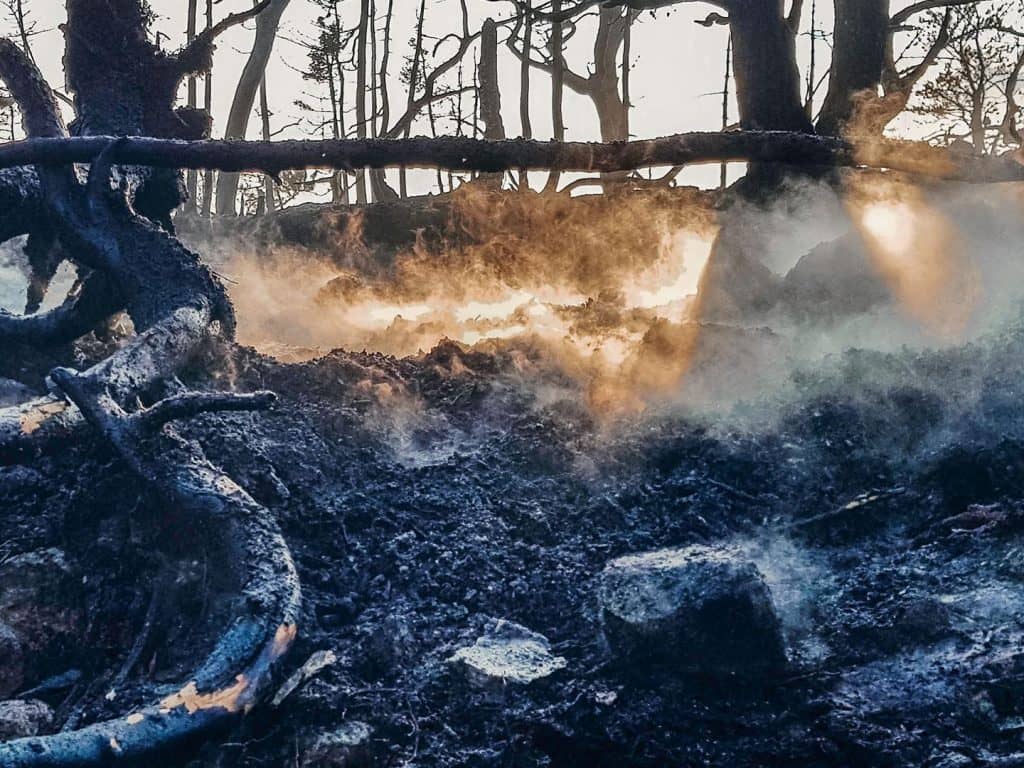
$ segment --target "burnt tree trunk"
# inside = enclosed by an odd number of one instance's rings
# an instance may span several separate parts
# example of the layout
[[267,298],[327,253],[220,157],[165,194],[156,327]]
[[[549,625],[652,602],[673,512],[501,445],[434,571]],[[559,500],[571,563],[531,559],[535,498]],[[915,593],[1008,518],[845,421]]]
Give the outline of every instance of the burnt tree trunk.
[[828,89],[817,124],[818,132],[831,135],[841,135],[856,115],[856,104],[861,96],[875,99],[881,81],[886,47],[889,34],[889,0],[835,0],[835,19],[832,64]]
[[[813,126],[801,100],[801,82],[795,51],[796,20],[785,17],[784,0],[730,0],[724,7],[728,9],[733,73],[741,128],[749,130],[784,131],[813,134]],[[693,318],[700,321],[737,321],[746,307],[766,307],[775,299],[777,278],[755,257],[759,249],[750,247],[756,242],[746,205],[725,213],[702,277],[698,300],[693,307]],[[755,201],[762,200],[794,172],[793,168],[777,163],[752,162],[734,190],[740,197]]]
[[[174,108],[179,86],[193,64],[161,51],[145,35],[147,6],[137,0],[69,0],[67,4],[68,21],[65,27],[65,67],[68,87],[73,97],[76,117],[69,127],[71,135],[142,135],[166,138],[195,139],[209,135],[209,116],[193,108]],[[185,200],[186,194],[181,174],[171,169],[158,170],[134,168],[122,173],[135,210],[170,229],[170,213]]]
[[[425,0],[421,0],[420,6],[418,10],[414,48],[410,69],[407,99],[407,113],[412,111],[416,102],[416,91],[419,85],[420,73],[419,69],[423,46],[423,30],[426,4]],[[406,168],[400,168],[399,177],[400,186],[399,193],[400,197],[404,199],[408,196],[407,176]],[[411,128],[411,120],[403,129],[402,134],[406,139],[410,136]]]
[[[213,169],[206,169],[203,176],[203,192],[200,207],[200,214],[205,217],[212,215],[214,200],[214,173]],[[204,110],[207,115],[211,115],[213,94],[212,73],[208,68],[203,76],[204,86]],[[207,33],[213,26],[213,0],[206,0],[205,7],[205,26]]]
[[[519,112],[521,128],[520,134],[523,139],[532,139],[533,133],[530,106],[531,83],[529,53],[532,49],[533,25],[533,20],[531,12],[531,0],[524,0],[523,9],[523,49],[525,53],[520,62],[520,89]],[[519,188],[524,191],[529,189],[528,173],[524,170],[519,173]]]
[[[187,13],[186,40],[189,45],[194,41],[197,31],[198,0],[188,0]],[[198,183],[198,171],[190,170],[187,175],[186,180],[187,197],[190,210],[196,210]],[[198,83],[195,73],[188,76],[187,87],[187,106],[191,109],[198,109]]]
[[728,7],[733,49],[733,68],[741,127],[750,130],[773,130],[813,132],[813,128],[801,101],[801,82],[795,54],[795,35],[783,13],[783,0],[732,0]]
[[[390,99],[387,80],[389,73],[391,34],[394,0],[389,0],[386,11],[382,42],[383,48],[377,77],[380,94],[379,130],[374,130],[374,137],[379,136],[387,130],[390,120]],[[391,201],[399,199],[399,193],[388,184],[385,172],[379,169],[369,171],[371,191],[375,200],[380,201]]]
[[[566,133],[563,107],[565,68],[563,33],[563,24],[561,20],[553,20],[549,43],[552,66],[551,102],[553,130],[553,140],[559,142],[564,142]],[[544,187],[544,191],[552,191],[556,190],[561,175],[556,171],[552,171]],[[562,5],[561,0],[552,0],[552,14],[560,13]]]
[[[364,140],[368,136],[366,108],[367,71],[367,56],[368,30],[370,11],[369,0],[361,0],[358,32],[356,40],[356,82],[355,93],[356,137]],[[365,205],[368,201],[366,173],[365,169],[356,169],[356,203]]]
[[[477,77],[479,85],[480,116],[484,123],[483,138],[491,140],[504,140],[506,135],[501,113],[501,98],[498,77],[498,50],[497,27],[493,19],[489,18],[482,24],[480,54]],[[483,182],[496,188],[500,188],[504,174],[485,174],[481,178]]]

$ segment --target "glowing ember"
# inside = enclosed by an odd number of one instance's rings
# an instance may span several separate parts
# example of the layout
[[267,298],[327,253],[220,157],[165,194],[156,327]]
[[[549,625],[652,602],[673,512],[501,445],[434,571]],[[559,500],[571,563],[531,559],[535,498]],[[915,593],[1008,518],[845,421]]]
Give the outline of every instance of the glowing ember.
[[[239,334],[249,343],[281,355],[281,345],[295,344],[290,359],[305,359],[334,348],[374,349],[396,355],[414,354],[449,338],[471,346],[487,340],[510,340],[522,337],[550,344],[604,367],[620,367],[643,337],[646,328],[659,319],[683,322],[711,249],[710,237],[679,229],[663,235],[654,256],[622,258],[623,264],[637,263],[637,269],[610,270],[602,288],[585,293],[574,285],[579,276],[563,274],[564,284],[544,282],[545,275],[516,275],[518,286],[508,286],[504,272],[479,270],[454,279],[430,258],[411,262],[417,279],[404,288],[388,285],[386,299],[377,295],[380,288],[339,272],[325,264],[294,263],[282,258],[277,265],[247,262],[236,264],[238,288],[233,292],[240,317],[257,327],[243,324]],[[338,292],[324,293],[324,285],[342,285]]]
[[635,308],[657,308],[679,303],[683,297],[696,295],[701,274],[711,252],[712,242],[688,232],[675,233],[670,240],[666,257],[662,259],[636,278],[624,291],[627,306]]

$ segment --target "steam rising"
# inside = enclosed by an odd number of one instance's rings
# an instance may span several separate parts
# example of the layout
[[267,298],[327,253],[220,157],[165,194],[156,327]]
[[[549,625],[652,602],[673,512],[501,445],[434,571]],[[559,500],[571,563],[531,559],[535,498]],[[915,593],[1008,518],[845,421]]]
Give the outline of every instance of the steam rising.
[[[336,252],[312,254],[294,246],[277,245],[270,255],[236,252],[222,269],[233,279],[232,296],[238,308],[240,340],[287,360],[309,359],[335,348],[378,351],[398,356],[423,354],[447,338],[467,348],[481,345],[523,349],[577,382],[590,404],[603,411],[639,410],[656,401],[715,408],[784,388],[792,370],[853,346],[881,350],[946,346],[979,337],[1016,311],[1023,269],[1018,253],[1023,234],[1020,214],[1023,191],[1017,186],[974,188],[954,185],[925,189],[878,174],[851,180],[842,200],[826,185],[800,184],[766,208],[742,204],[720,213],[696,192],[586,198],[495,194],[467,186],[453,196],[443,238],[432,240],[421,230],[389,258],[375,255],[359,216],[352,216],[336,239]],[[742,259],[764,266],[755,298],[742,271],[704,271],[710,257],[724,264],[731,258],[727,241],[715,241],[722,225],[741,232]],[[726,295],[741,312],[720,323],[713,304]]]

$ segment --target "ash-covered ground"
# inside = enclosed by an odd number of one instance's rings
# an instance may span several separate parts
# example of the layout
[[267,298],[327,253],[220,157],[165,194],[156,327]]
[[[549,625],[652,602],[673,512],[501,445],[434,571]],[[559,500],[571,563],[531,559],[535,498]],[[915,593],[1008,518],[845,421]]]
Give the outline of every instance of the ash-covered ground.
[[[691,407],[675,398],[616,411],[551,357],[550,346],[527,337],[468,345],[448,341],[410,357],[336,351],[303,363],[283,364],[250,348],[212,350],[181,377],[194,388],[273,389],[281,400],[270,413],[201,417],[181,429],[281,521],[303,583],[304,613],[289,669],[327,649],[337,658],[282,701],[254,712],[244,727],[179,762],[199,766],[371,765],[376,766],[1024,766],[1024,445],[1024,323],[1010,315],[969,341],[886,351],[852,348],[768,371],[760,365],[794,342],[760,326],[694,325],[699,350],[686,371],[692,392],[730,391],[729,408]],[[19,635],[20,653],[2,678],[9,698],[41,700],[53,710],[51,727],[119,714],[173,687],[212,644],[228,615],[215,543],[163,513],[102,442],[93,439],[44,456],[4,456],[0,476],[0,607]],[[771,596],[771,616],[724,601],[707,609],[722,634],[709,639],[654,633],[654,652],[636,653],[609,622],[602,572],[618,557],[693,546],[757,569]],[[451,658],[511,636],[526,643],[533,681],[473,670]],[[42,374],[57,361],[28,350],[2,362],[0,375],[39,390]],[[64,362],[98,357],[104,346],[92,341],[62,352]],[[780,630],[785,660],[769,646]]]
[[[1024,441],[1019,400],[1024,331],[1017,327],[986,344],[930,354],[849,353],[830,370],[798,383],[805,396],[780,408],[771,427],[747,428],[661,412],[602,424],[571,395],[538,397],[507,358],[445,345],[418,360],[336,353],[311,363],[286,366],[246,351],[232,361],[236,386],[273,388],[283,399],[273,413],[192,423],[186,431],[279,516],[299,567],[306,599],[302,632],[291,658],[297,664],[317,650],[332,649],[339,660],[273,710],[255,714],[246,732],[205,750],[201,765],[290,765],[323,734],[353,721],[368,724],[370,765],[1018,765],[1024,758],[1023,617]],[[40,624],[64,629],[26,662],[26,687],[64,673],[54,689],[33,694],[56,708],[57,717],[113,715],[186,670],[215,633],[216,554],[205,552],[202,531],[168,533],[119,463],[98,442],[2,468],[4,580],[18,579],[17,554],[56,547],[66,554],[67,584],[39,595]],[[603,634],[594,580],[608,561],[620,555],[692,544],[737,548],[758,565],[772,593],[785,633],[790,665],[769,675],[704,676],[670,666],[651,671],[613,654]],[[446,659],[478,638],[495,618],[512,621],[546,637],[566,666],[530,684],[478,684]],[[131,673],[114,680],[147,619],[154,625]],[[398,391],[415,394],[419,408],[400,417],[390,406]],[[161,538],[171,552],[154,556]]]

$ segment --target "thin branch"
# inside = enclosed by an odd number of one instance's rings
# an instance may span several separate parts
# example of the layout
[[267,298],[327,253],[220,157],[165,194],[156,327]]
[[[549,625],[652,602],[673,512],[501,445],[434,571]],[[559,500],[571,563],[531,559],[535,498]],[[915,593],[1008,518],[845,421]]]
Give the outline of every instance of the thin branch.
[[212,62],[213,42],[222,34],[230,29],[256,17],[269,7],[273,0],[261,0],[251,8],[243,11],[230,14],[219,22],[207,28],[174,55],[173,60],[183,76],[200,74],[209,69]]
[[224,393],[206,393],[192,392],[167,398],[158,402],[149,408],[132,414],[130,418],[141,428],[148,431],[154,431],[171,421],[192,418],[202,413],[265,410],[271,407],[277,400],[276,394],[267,390],[248,394]]
[[942,50],[949,42],[950,37],[949,32],[952,17],[951,10],[947,8],[937,36],[921,61],[915,66],[899,75],[899,81],[902,89],[907,91],[917,84],[927,71],[934,64]]
[[891,16],[890,21],[890,27],[898,27],[904,24],[915,15],[931,9],[977,4],[980,0],[921,0],[904,9]]

